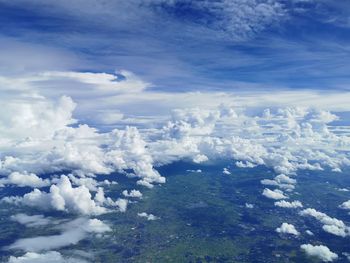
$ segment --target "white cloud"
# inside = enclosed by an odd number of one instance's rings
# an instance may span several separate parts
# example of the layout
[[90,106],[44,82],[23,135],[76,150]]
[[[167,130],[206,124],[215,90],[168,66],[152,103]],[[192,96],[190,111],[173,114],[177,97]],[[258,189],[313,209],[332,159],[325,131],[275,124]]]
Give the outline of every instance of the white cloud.
[[125,212],[127,208],[128,202],[128,200],[126,199],[119,198],[115,203],[117,207],[118,207],[120,212]]
[[148,214],[145,212],[141,212],[143,213],[138,213],[139,218],[140,217],[143,217],[150,221],[156,220],[160,218],[156,216],[155,216],[152,214]]
[[283,174],[278,174],[280,175],[277,175],[274,179],[277,183],[282,184],[296,184],[296,180],[289,177]]
[[228,175],[232,174],[231,173],[227,168],[223,168],[223,172],[221,173]]
[[61,234],[48,236],[40,236],[20,239],[15,242],[8,247],[10,249],[19,249],[30,252],[36,252],[55,249],[75,244],[84,239],[89,233],[94,234],[99,234],[111,231],[110,227],[98,219],[93,219],[79,218],[60,226],[63,230]]
[[286,208],[302,208],[303,206],[301,202],[299,201],[294,201],[290,202],[283,200],[279,201],[278,201],[273,204],[276,206]]
[[264,189],[262,194],[266,197],[272,199],[278,200],[281,199],[285,199],[289,197],[285,196],[283,192],[277,189],[273,190],[271,190],[267,188]]
[[254,205],[253,204],[245,203],[245,207],[249,209],[255,208],[254,207]]
[[280,227],[276,228],[276,232],[280,233],[289,234],[297,236],[300,234],[296,229],[294,226],[294,225],[286,223],[282,223],[282,225]]
[[8,263],[87,263],[87,261],[81,259],[69,257],[65,257],[57,251],[49,251],[42,253],[28,252],[23,255],[18,257],[10,256]]
[[202,173],[202,170],[200,169],[195,170],[191,169],[185,171],[188,171],[186,172],[198,173]]
[[50,218],[46,218],[42,215],[28,215],[21,213],[9,217],[12,219],[10,220],[12,220],[29,227],[33,227],[42,226],[50,224],[51,220]]
[[131,189],[129,193],[127,190],[125,190],[121,193],[126,197],[141,198],[142,198],[143,195],[142,194],[140,191],[133,189],[132,190]]
[[22,197],[13,197],[3,198],[4,201],[24,204],[30,206],[37,207],[43,209],[51,209],[61,211],[65,211],[79,213],[89,215],[96,215],[108,212],[106,208],[96,204],[91,195],[89,191],[85,186],[73,187],[67,176],[62,175],[59,181],[55,184],[51,185],[50,190],[48,193],[35,189],[31,192],[26,194]]
[[290,191],[294,190],[296,182],[296,180],[289,177],[283,174],[278,174],[273,180],[269,179],[265,179],[261,180],[261,184],[266,185],[276,186],[287,191]]
[[303,216],[310,216],[321,222],[323,225],[323,230],[331,234],[343,237],[350,235],[350,229],[348,226],[347,227],[343,221],[335,218],[333,218],[324,213],[318,211],[312,208],[307,208],[298,213]]
[[59,79],[64,80],[72,80],[80,83],[89,84],[90,89],[99,89],[103,91],[112,91],[116,93],[125,93],[140,92],[147,88],[150,84],[146,83],[130,72],[123,70],[117,73],[122,74],[125,80],[119,80],[118,76],[113,74],[104,73],[82,72],[75,72],[71,71],[69,72],[61,71],[57,71],[45,72],[39,75],[39,78],[42,77],[41,81],[48,80],[55,80]]
[[16,185],[20,187],[26,187],[26,186],[39,188],[42,187],[49,186],[50,184],[50,180],[48,179],[43,179],[37,176],[37,175],[33,173],[29,173],[25,172],[23,173],[15,172],[10,173],[7,178],[4,178],[0,179],[0,185],[3,184],[11,184]]
[[343,202],[339,207],[346,210],[350,210],[350,200]]
[[[78,116],[93,115],[96,110],[106,113],[105,109],[88,108],[83,110],[78,107],[88,107],[85,102],[77,104],[69,97],[63,97],[57,101],[52,101],[41,96],[25,98],[21,101],[10,97],[4,104],[4,114],[0,119],[0,145],[2,154],[0,158],[0,172],[8,177],[11,173],[30,174],[56,173],[69,170],[72,174],[67,177],[51,178],[53,184],[48,193],[36,189],[23,197],[13,198],[5,198],[4,200],[55,210],[86,214],[98,214],[106,212],[110,206],[118,207],[119,211],[125,211],[128,202],[121,200],[115,202],[104,196],[104,191],[98,188],[103,185],[95,178],[96,174],[110,174],[117,171],[131,177],[138,177],[138,185],[150,187],[158,183],[165,183],[165,177],[160,174],[155,167],[179,160],[190,160],[197,162],[208,160],[230,159],[239,166],[246,167],[265,165],[280,174],[272,180],[263,180],[262,183],[279,186],[280,190],[265,189],[263,195],[277,200],[288,198],[283,192],[292,191],[296,182],[292,176],[300,169],[319,170],[325,168],[336,170],[350,165],[350,161],[346,151],[350,146],[350,140],[348,136],[332,131],[330,122],[337,118],[333,113],[322,110],[300,107],[275,108],[276,104],[272,103],[273,109],[264,111],[255,105],[247,104],[247,111],[239,107],[252,99],[224,93],[206,93],[176,94],[158,93],[143,89],[137,89],[104,98],[103,92],[118,89],[114,85],[116,75],[108,74],[69,72],[62,71],[18,78],[14,86],[26,86],[20,91],[27,95],[28,90],[35,90],[39,95],[43,85],[55,85],[55,81],[62,78],[72,80],[78,85],[77,92],[81,92],[80,88],[90,84],[95,95],[100,94],[106,104],[98,102],[97,105],[112,105],[127,118],[131,118],[130,109],[141,109],[137,105],[150,105],[151,113],[134,112],[133,119],[148,122],[148,124],[102,132],[87,125],[77,123],[73,116],[73,110],[77,107]],[[126,77],[120,81],[126,85],[136,85],[132,76],[123,73]],[[181,109],[173,110],[172,117],[167,116],[175,105]],[[32,175],[31,180],[36,180],[36,184],[44,184]],[[291,97],[296,101],[300,100],[299,94]],[[125,118],[118,124],[125,126]],[[89,191],[97,191],[95,198]],[[4,82],[11,84],[11,79],[7,78]],[[282,100],[284,105],[294,104]],[[96,87],[107,84],[108,88]],[[232,107],[232,101],[238,104]],[[188,105],[196,107],[187,109]],[[299,205],[291,202],[292,206]],[[341,98],[348,96],[343,94]],[[153,126],[147,126],[151,122]]]
[[307,255],[316,257],[320,259],[324,262],[330,262],[334,260],[338,259],[338,255],[335,253],[329,250],[329,248],[323,245],[318,245],[314,246],[310,244],[305,244],[301,245],[301,248]]
[[312,231],[308,230],[305,231],[307,235],[312,236],[314,235]]

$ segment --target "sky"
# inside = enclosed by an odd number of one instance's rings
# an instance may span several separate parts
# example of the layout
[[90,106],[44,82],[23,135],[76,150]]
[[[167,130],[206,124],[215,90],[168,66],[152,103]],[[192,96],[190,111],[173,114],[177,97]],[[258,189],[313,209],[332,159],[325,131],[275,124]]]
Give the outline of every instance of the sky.
[[[166,175],[159,173],[158,167],[183,159],[198,164],[224,159],[243,169],[263,165],[274,171],[274,178],[267,178],[260,183],[266,187],[259,193],[275,202],[276,207],[299,209],[303,206],[301,202],[291,198],[297,182],[293,177],[301,170],[341,172],[350,166],[350,74],[350,1],[317,0],[142,0],[115,1],[101,0],[50,1],[40,0],[0,0],[0,188],[9,189],[27,187],[25,195],[15,196],[8,190],[0,204],[7,203],[25,211],[32,207],[42,214],[30,215],[20,213],[12,216],[11,220],[26,226],[56,224],[57,218],[45,217],[44,212],[49,211],[76,216],[75,220],[63,224],[60,235],[21,237],[4,249],[24,252],[9,258],[9,262],[25,262],[29,258],[42,257],[45,263],[48,257],[62,262],[63,256],[55,250],[75,244],[93,234],[111,232],[111,226],[97,218],[106,213],[124,213],[135,198],[142,198],[142,190],[166,183]],[[315,209],[306,207],[295,216],[311,217],[322,223],[324,232],[343,238],[350,236],[350,227],[340,220]],[[105,195],[111,185],[117,183],[114,179],[101,181],[99,175],[108,175],[116,172],[135,179],[134,189],[126,189],[115,199]],[[301,249],[312,255],[322,255],[327,261],[339,257],[324,245],[301,244]],[[301,235],[293,225],[285,222],[275,228],[277,232]],[[157,216],[140,210],[139,216],[148,220],[159,220]],[[335,205],[339,209],[349,210],[349,200]],[[227,167],[223,167],[224,174],[230,172]]]
[[[349,112],[349,44],[350,38],[349,1],[277,0],[191,1],[187,0],[105,1],[90,0],[86,1],[12,1],[0,0],[0,67],[2,78],[2,98],[8,99],[16,88],[13,83],[21,80],[22,91],[25,83],[28,87],[25,97],[36,95],[55,100],[61,95],[71,96],[78,104],[75,114],[85,122],[102,128],[111,123],[115,124],[122,114],[131,117],[143,115],[156,116],[163,112],[167,114],[175,107],[189,107],[204,104],[214,104],[210,97],[218,97],[217,101],[234,100],[237,105],[271,107],[277,105],[319,106],[339,112]],[[83,73],[80,77],[68,77],[61,72]],[[93,87],[97,82],[101,88],[97,90]],[[95,100],[95,106],[91,105],[91,97]],[[203,97],[198,101],[198,92]],[[91,74],[83,77],[84,73]]]
[[[349,1],[307,0],[297,0],[283,1],[274,0],[192,1],[188,0],[102,1],[91,0],[85,1],[56,1],[52,4],[45,1],[13,1],[1,0],[0,4],[1,52],[2,58],[1,71],[10,74],[20,74],[24,72],[44,70],[66,70],[113,73],[117,70],[129,70],[151,84],[153,89],[174,92],[193,90],[227,90],[231,91],[251,89],[289,89],[348,90],[349,72],[350,10]],[[43,51],[51,55],[44,61],[35,61],[44,56]],[[19,62],[27,49],[25,61]],[[55,62],[55,56],[62,58]]]

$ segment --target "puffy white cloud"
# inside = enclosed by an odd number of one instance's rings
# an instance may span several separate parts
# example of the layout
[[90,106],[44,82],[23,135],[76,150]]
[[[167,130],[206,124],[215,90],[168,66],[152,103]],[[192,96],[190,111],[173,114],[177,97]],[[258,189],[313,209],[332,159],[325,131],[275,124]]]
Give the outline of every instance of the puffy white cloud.
[[72,187],[71,183],[67,176],[62,175],[59,181],[55,184],[51,185],[50,190],[51,191],[47,193],[35,188],[32,192],[26,194],[22,197],[6,197],[2,200],[9,202],[19,203],[43,209],[51,209],[61,211],[65,211],[79,213],[89,215],[96,215],[108,212],[106,208],[95,203],[88,189],[84,186]]
[[312,231],[308,230],[305,231],[307,235],[312,236],[314,235]]
[[19,249],[30,252],[36,252],[55,249],[71,245],[76,244],[87,236],[89,233],[94,234],[99,234],[111,231],[110,227],[98,219],[93,219],[79,218],[60,226],[63,230],[61,234],[48,236],[40,236],[20,239],[15,242],[8,247],[10,249]]
[[302,208],[303,206],[301,202],[299,201],[294,201],[290,202],[283,200],[279,201],[278,201],[273,204],[276,206],[286,208]]
[[263,195],[268,198],[277,200],[281,199],[285,199],[288,198],[283,192],[277,189],[273,190],[271,190],[267,188],[266,187],[263,191],[262,195]]
[[28,252],[23,255],[18,257],[10,256],[8,263],[87,263],[87,261],[81,259],[69,257],[65,257],[60,253],[56,251],[46,251],[48,252],[40,253],[32,252]]
[[83,229],[88,232],[91,233],[102,233],[111,231],[111,228],[107,225],[101,221],[97,219],[89,219],[85,224],[84,226],[83,224]]
[[276,228],[276,232],[280,233],[296,235],[297,237],[300,234],[296,229],[294,226],[294,225],[286,223],[282,223],[282,225],[280,227]]
[[[338,150],[350,145],[348,137],[336,135],[327,128],[327,123],[336,118],[328,112],[299,108],[285,108],[260,117],[236,113],[232,107],[222,106],[212,109],[199,108],[174,111],[172,119],[159,130],[141,130],[131,127],[106,133],[100,133],[95,129],[85,125],[69,127],[73,122],[72,113],[75,105],[69,97],[62,97],[58,103],[42,100],[28,102],[30,117],[26,116],[27,110],[20,111],[16,104],[11,108],[9,116],[17,116],[17,120],[4,119],[8,125],[7,129],[1,132],[4,151],[1,160],[0,171],[6,174],[15,171],[26,171],[40,173],[67,170],[83,171],[85,173],[98,173],[107,174],[114,171],[133,170],[133,175],[141,178],[139,184],[151,187],[153,183],[162,183],[166,180],[154,169],[154,165],[159,165],[181,159],[190,159],[199,162],[215,158],[235,158],[237,165],[247,167],[258,165],[265,165],[272,168],[277,172],[289,174],[294,173],[299,169],[322,169],[320,163],[333,169],[337,169],[350,163],[349,158]],[[288,179],[282,176],[275,178],[283,189],[292,190],[294,179]],[[269,131],[269,137],[263,136],[266,125],[272,127]],[[30,129],[25,129],[28,117],[32,120]],[[281,145],[285,147],[283,151],[279,150]],[[161,118],[160,127],[165,119]],[[45,134],[38,132],[45,129]]]
[[118,208],[120,212],[125,212],[127,210],[128,200],[126,199],[119,198],[115,203]]
[[230,175],[231,173],[227,168],[223,168],[223,172],[221,173],[225,174]]
[[[139,185],[150,187],[158,183],[164,183],[165,179],[155,167],[179,160],[191,160],[195,162],[220,159],[231,159],[238,167],[253,167],[259,165],[264,165],[279,173],[273,180],[264,179],[261,183],[278,186],[280,190],[265,189],[263,195],[276,200],[288,198],[282,191],[292,191],[296,182],[292,176],[300,169],[318,170],[325,168],[337,170],[350,165],[350,161],[346,151],[350,146],[350,140],[348,136],[333,131],[329,126],[337,117],[328,111],[299,107],[290,107],[256,112],[256,108],[246,111],[238,106],[248,101],[237,96],[237,107],[230,106],[232,98],[227,94],[192,94],[186,101],[183,93],[172,98],[169,94],[159,94],[154,96],[161,106],[166,104],[167,111],[154,110],[159,114],[164,111],[164,115],[132,116],[140,126],[121,129],[109,130],[102,132],[85,124],[73,125],[78,122],[73,118],[73,110],[77,107],[80,115],[80,109],[71,98],[64,96],[57,101],[52,101],[41,96],[34,97],[20,101],[10,98],[3,108],[5,113],[0,120],[0,149],[0,173],[9,177],[13,173],[28,174],[33,185],[44,185],[48,181],[38,179],[31,174],[56,173],[67,170],[72,172],[68,177],[51,178],[52,185],[48,193],[36,189],[22,197],[9,197],[4,200],[50,209],[86,214],[100,214],[108,211],[107,207],[113,206],[124,212],[127,206],[127,201],[121,199],[116,202],[105,196],[100,182],[95,178],[95,174],[108,174],[118,171],[130,177],[137,177]],[[118,82],[118,74],[66,72],[67,71],[45,73],[18,79],[14,86],[24,86],[25,94],[30,90],[40,91],[33,83],[44,85],[63,79],[89,86],[95,92],[115,92],[122,97],[110,96],[121,105],[128,104],[136,97],[141,104],[146,100],[145,91],[146,85],[124,72],[125,81]],[[174,105],[178,105],[181,109],[174,110],[170,119],[165,116]],[[122,91],[122,83],[135,87],[128,91]],[[289,204],[280,202],[282,206],[300,206],[292,202]],[[143,121],[152,122],[152,126],[142,125]],[[191,109],[184,108],[197,101]],[[125,119],[121,119],[120,125],[125,126]],[[11,80],[1,80],[11,85]],[[98,191],[93,197],[90,191]],[[218,106],[218,101],[226,103]],[[198,96],[205,98],[199,101]],[[91,108],[90,115],[94,112]]]
[[314,246],[310,244],[304,244],[300,246],[302,247],[301,248],[307,255],[316,257],[320,259],[324,262],[330,262],[335,260],[338,259],[338,255],[330,250],[329,248],[323,245],[318,245]]
[[132,190],[131,189],[129,193],[127,190],[125,190],[121,193],[126,197],[141,198],[142,198],[143,195],[142,194],[140,191],[133,189]]
[[20,187],[26,187],[26,186],[39,188],[42,187],[49,186],[50,184],[50,180],[48,179],[43,179],[37,176],[37,175],[33,173],[29,173],[25,172],[23,173],[15,172],[10,173],[7,178],[4,178],[0,179],[0,184],[12,184],[16,185]]
[[349,235],[350,233],[350,228],[348,227],[340,227],[336,225],[326,225],[328,224],[322,226],[322,228],[323,230],[334,235],[341,236],[341,237],[345,237]]
[[21,213],[9,217],[12,219],[10,220],[12,220],[29,227],[33,227],[42,226],[50,224],[51,220],[50,218],[46,218],[42,215],[28,215]]
[[146,148],[146,142],[142,138],[138,130],[134,127],[128,127],[124,130],[115,130],[111,132],[110,137],[113,141],[106,155],[107,161],[111,163],[118,169],[132,169],[134,173],[133,176],[140,177],[139,184],[147,186],[152,188],[152,183],[165,183],[165,178],[160,175],[153,167],[153,159],[151,155]]
[[266,185],[276,186],[287,191],[291,191],[295,188],[294,184],[296,184],[296,180],[289,177],[283,174],[278,174],[273,180],[269,179],[265,179],[261,180],[261,184]]
[[331,234],[343,237],[349,236],[350,234],[350,229],[348,226],[347,227],[343,221],[335,218],[333,218],[324,213],[318,211],[312,208],[307,208],[298,213],[303,216],[310,216],[321,222],[323,225],[323,230]]
[[255,208],[254,207],[254,205],[249,203],[245,203],[245,207],[249,209]]
[[143,217],[150,221],[156,220],[160,218],[156,216],[155,216],[152,214],[148,214],[145,212],[141,212],[143,213],[138,213],[139,218],[140,217]]
[[350,200],[343,202],[339,207],[343,209],[350,210]]
[[278,175],[273,179],[278,183],[281,184],[295,184],[296,182],[296,180],[289,177],[283,174],[280,174]]

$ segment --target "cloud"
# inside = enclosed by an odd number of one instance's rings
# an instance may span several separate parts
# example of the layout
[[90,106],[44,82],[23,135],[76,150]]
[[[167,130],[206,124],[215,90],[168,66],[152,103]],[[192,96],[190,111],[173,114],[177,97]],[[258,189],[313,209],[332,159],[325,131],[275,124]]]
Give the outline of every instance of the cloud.
[[76,244],[85,238],[90,233],[100,234],[111,231],[110,227],[98,219],[93,219],[79,218],[60,226],[63,230],[61,234],[48,236],[40,236],[20,239],[15,242],[8,247],[10,249],[20,249],[25,251],[36,252],[55,249],[67,246]]
[[50,180],[48,179],[43,179],[39,177],[35,174],[33,173],[29,173],[29,174],[25,172],[23,173],[15,172],[10,173],[7,178],[0,179],[0,185],[3,184],[11,184],[16,185],[20,187],[26,187],[26,186],[39,188],[42,187],[49,186],[50,184]]
[[115,203],[117,207],[118,207],[120,212],[125,212],[127,208],[128,202],[128,200],[126,199],[119,198]]
[[276,186],[287,191],[291,191],[294,190],[296,182],[296,180],[289,177],[283,174],[279,174],[273,179],[275,180],[265,179],[261,180],[261,184],[266,185]]
[[77,83],[88,84],[87,88],[94,90],[95,89],[102,91],[106,91],[117,93],[127,93],[140,92],[146,89],[150,84],[143,81],[131,72],[125,71],[127,70],[123,70],[115,73],[123,77],[123,79],[117,75],[105,73],[83,72],[76,72],[72,71],[68,72],[62,71],[50,71],[44,72],[39,75],[37,80],[43,81],[48,80],[71,80]]
[[312,208],[307,208],[298,213],[303,216],[309,216],[313,217],[317,220],[323,224],[323,230],[331,234],[343,237],[349,236],[350,234],[350,229],[348,226],[347,227],[343,221],[335,218],[333,218],[324,213],[318,211]]
[[21,213],[18,214],[10,216],[11,220],[12,220],[29,227],[34,227],[43,226],[47,225],[51,223],[51,218],[46,218],[42,215],[28,215]]
[[301,234],[295,229],[294,225],[286,223],[282,223],[282,225],[280,227],[276,228],[276,232],[285,234],[289,234],[297,236]]
[[139,218],[140,217],[143,217],[150,221],[153,221],[159,219],[159,217],[155,216],[152,214],[148,214],[144,212],[140,213],[138,213]]
[[303,206],[301,202],[299,201],[294,201],[290,202],[283,200],[282,201],[278,201],[274,203],[275,205],[276,206],[286,208],[302,208]]
[[228,175],[232,174],[231,173],[228,169],[229,168],[223,168],[223,169],[222,173]]
[[254,205],[253,204],[245,203],[245,207],[249,209],[255,208],[254,207]]
[[62,175],[60,179],[57,184],[52,184],[48,193],[35,189],[31,192],[26,194],[22,197],[10,197],[2,199],[7,202],[28,205],[28,206],[37,207],[41,209],[51,209],[61,211],[65,211],[79,213],[87,215],[96,215],[108,212],[106,208],[96,204],[91,195],[89,191],[85,186],[73,187],[67,176]]
[[277,189],[273,190],[271,190],[267,188],[266,187],[263,191],[262,195],[263,195],[268,198],[277,200],[281,199],[285,199],[288,198],[283,192]]
[[350,210],[350,200],[343,202],[339,207],[346,210]]
[[[245,40],[254,36],[267,27],[278,23],[283,20],[288,11],[280,1],[274,0],[262,0],[264,1],[250,0],[246,1],[238,0],[231,1],[223,0],[213,2],[207,1],[196,1],[178,0],[174,1],[154,0],[145,1],[135,0],[126,3],[121,3],[117,4],[112,2],[101,3],[94,1],[78,1],[74,4],[64,1],[47,5],[42,1],[38,1],[29,5],[29,8],[45,13],[51,10],[50,14],[58,19],[68,15],[76,20],[83,22],[90,22],[95,28],[99,21],[109,31],[114,32],[115,29],[122,30],[130,29],[130,25],[138,34],[149,31],[153,32],[150,27],[157,23],[166,20],[164,29],[160,36],[165,35],[172,38],[180,34],[173,31],[177,28],[183,28],[182,34],[188,39],[190,34],[186,32],[201,34],[208,37],[211,32],[215,37],[220,38],[224,37],[233,40]],[[197,16],[189,16],[183,17],[182,13],[195,13]],[[21,5],[21,0],[17,3],[7,3],[11,6]],[[130,13],[128,16],[122,15],[126,12]],[[142,24],[143,21],[144,28],[139,28]],[[83,2],[85,7],[81,8]]]
[[314,235],[313,232],[309,231],[311,230],[307,230],[305,231],[307,235],[312,236]]
[[307,255],[319,258],[320,259],[324,262],[330,262],[334,260],[338,259],[338,255],[335,253],[329,250],[329,248],[323,245],[318,245],[314,246],[310,244],[305,244],[301,245],[301,248]]
[[8,263],[64,263],[87,263],[87,261],[81,259],[69,257],[62,256],[62,254],[56,251],[50,251],[42,253],[28,252],[23,255],[18,257],[10,256]]
[[195,170],[191,169],[185,171],[188,171],[186,172],[197,173],[202,173],[202,170],[200,169]]
[[[174,109],[170,115],[164,118],[158,114],[157,118],[143,115],[133,115],[134,119],[151,121],[153,126],[141,125],[137,127],[125,126],[125,122],[120,123],[120,129],[109,128],[102,131],[76,120],[72,110],[80,106],[69,97],[64,96],[55,101],[43,97],[26,99],[21,103],[12,98],[5,104],[6,114],[0,118],[0,123],[6,123],[7,127],[0,130],[0,145],[2,152],[0,159],[0,173],[8,177],[13,173],[40,175],[50,173],[55,174],[68,171],[70,175],[52,178],[49,192],[36,189],[22,197],[8,197],[3,200],[41,208],[90,215],[95,215],[107,212],[113,207],[125,212],[127,201],[122,199],[116,201],[104,196],[103,183],[98,180],[99,173],[106,175],[116,172],[138,179],[137,184],[151,188],[154,184],[165,183],[166,179],[157,171],[157,167],[180,160],[190,160],[194,162],[225,159],[244,167],[263,165],[274,170],[278,174],[273,180],[265,179],[261,183],[280,187],[275,190],[265,189],[263,195],[276,200],[288,198],[284,191],[293,191],[296,181],[292,176],[302,169],[314,170],[329,169],[339,171],[350,164],[349,157],[345,151],[350,145],[348,136],[333,130],[332,122],[338,119],[334,114],[323,110],[301,107],[290,107],[265,109],[255,108],[241,109],[239,96],[234,100],[225,93],[192,94],[188,99],[184,94],[156,94],[151,90],[143,90],[120,95],[129,96],[130,100],[142,97],[139,105],[149,98],[152,105],[164,104],[164,97],[172,98],[171,104],[166,105],[170,112],[171,107],[181,100],[180,109]],[[114,76],[93,74],[73,74],[61,71],[57,76],[48,75],[46,84],[57,78],[68,78],[84,85],[102,85],[106,82],[113,82]],[[30,85],[36,82],[35,78],[26,76],[32,81],[19,81]],[[192,108],[182,107],[194,103],[201,102],[200,106]],[[213,105],[211,101],[220,101],[225,97],[222,105]],[[130,108],[135,108],[128,100],[123,102]],[[231,106],[237,100],[239,106]],[[90,115],[96,109],[90,109]],[[91,192],[97,192],[94,197]],[[291,202],[292,206],[299,205]],[[326,227],[327,231],[334,231]],[[119,97],[112,98],[118,101]]]
[[132,190],[131,189],[129,193],[127,190],[125,190],[121,193],[126,197],[141,198],[142,198],[142,193],[140,191],[133,189]]

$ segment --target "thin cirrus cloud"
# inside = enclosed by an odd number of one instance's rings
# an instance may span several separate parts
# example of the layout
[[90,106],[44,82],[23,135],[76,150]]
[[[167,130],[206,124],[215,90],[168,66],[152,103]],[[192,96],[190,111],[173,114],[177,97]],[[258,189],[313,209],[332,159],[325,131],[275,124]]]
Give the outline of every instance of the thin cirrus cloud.
[[[66,70],[79,69],[97,71],[109,71],[114,68],[124,68],[139,75],[148,82],[152,82],[157,89],[183,91],[203,89],[240,90],[257,83],[263,83],[275,89],[283,87],[322,89],[349,89],[346,85],[348,78],[347,73],[349,69],[346,33],[341,27],[334,25],[335,37],[330,38],[326,33],[322,36],[322,23],[330,23],[334,4],[329,1],[318,3],[293,0],[293,4],[282,1],[202,1],[123,1],[117,2],[101,1],[84,1],[83,5],[78,2],[61,1],[48,4],[38,1],[24,5],[20,1],[12,2],[4,0],[0,3],[3,7],[2,24],[6,26],[0,39],[7,39],[10,34],[13,41],[41,44],[52,47],[52,51],[73,53],[68,60],[57,59],[57,70],[60,65],[66,63]],[[11,27],[22,18],[8,17],[7,9],[27,14],[30,19],[26,20],[26,27],[16,27],[17,34],[13,37]],[[50,25],[50,31],[40,24],[43,19]],[[20,60],[18,52],[12,52],[11,56]],[[314,27],[321,28],[316,33]],[[296,14],[296,10],[305,10]],[[320,19],[329,15],[329,19]],[[9,57],[7,50],[4,57]],[[80,58],[83,63],[76,63]],[[163,30],[158,30],[161,24]],[[84,33],[89,29],[89,34]]]

